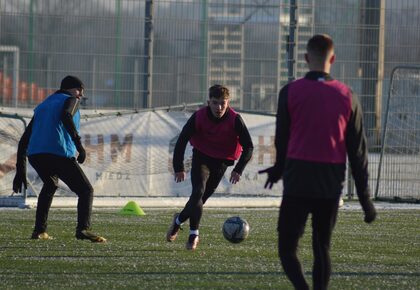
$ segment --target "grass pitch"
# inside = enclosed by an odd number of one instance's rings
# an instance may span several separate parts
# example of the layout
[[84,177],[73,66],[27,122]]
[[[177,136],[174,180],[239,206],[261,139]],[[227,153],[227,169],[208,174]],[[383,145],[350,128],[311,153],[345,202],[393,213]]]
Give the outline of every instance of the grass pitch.
[[[93,289],[293,289],[280,265],[277,253],[277,239],[276,226],[278,209],[205,209],[200,230],[201,243],[195,252],[185,251],[185,242],[188,236],[188,225],[173,244],[166,242],[165,235],[175,209],[156,210],[145,209],[147,215],[142,217],[120,216],[117,209],[95,210],[92,219],[94,231],[104,235],[109,241],[105,244],[96,244],[85,241],[79,241],[74,238],[76,211],[52,209],[49,216],[49,232],[55,239],[51,241],[35,241],[29,239],[33,226],[35,210],[0,209],[0,289],[27,289],[31,288],[62,289],[88,288]],[[333,237],[331,253],[333,268],[330,289],[420,289],[420,284],[420,214],[418,210],[380,210],[377,222],[371,225],[363,224],[361,211],[341,210]],[[221,230],[224,220],[231,215],[239,215],[247,220],[251,227],[249,239],[239,244],[232,244],[224,240]],[[308,280],[311,284],[311,270],[312,258],[309,223],[300,245],[300,255]]]

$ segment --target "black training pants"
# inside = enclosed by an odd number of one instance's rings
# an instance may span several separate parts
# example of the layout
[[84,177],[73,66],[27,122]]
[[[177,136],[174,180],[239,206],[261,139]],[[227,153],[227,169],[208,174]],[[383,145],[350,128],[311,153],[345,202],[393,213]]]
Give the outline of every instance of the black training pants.
[[38,201],[36,215],[35,227],[34,231],[41,233],[46,231],[47,225],[48,214],[54,194],[56,191],[59,179],[63,181],[78,197],[77,212],[78,210],[77,230],[82,230],[89,229],[92,209],[93,195],[93,189],[89,181],[80,167],[74,158],[68,158],[51,154],[36,154],[28,157],[29,162],[36,171],[44,184],[38,197]]
[[309,214],[312,214],[312,243],[314,259],[312,276],[313,276],[313,290],[327,289],[331,273],[330,246],[332,232],[335,225],[338,211],[339,197],[336,199],[320,199],[291,197],[285,196],[281,203],[278,224],[278,246],[279,256],[283,267],[286,274],[296,289],[310,289],[304,277],[302,267],[297,256],[298,243],[304,232],[305,225]]
[[187,203],[179,216],[179,220],[183,222],[190,218],[190,230],[198,230],[203,210],[203,206],[207,199],[214,193],[224,174],[228,166],[221,160],[210,158],[194,152],[192,160],[191,177],[192,189],[192,193]]

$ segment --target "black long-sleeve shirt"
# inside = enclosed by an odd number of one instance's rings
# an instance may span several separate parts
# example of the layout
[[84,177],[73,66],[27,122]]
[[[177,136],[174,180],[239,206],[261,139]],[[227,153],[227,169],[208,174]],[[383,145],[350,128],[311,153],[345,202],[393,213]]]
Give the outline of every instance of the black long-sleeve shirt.
[[[173,167],[175,172],[181,172],[185,170],[183,162],[184,158],[184,155],[187,144],[191,137],[195,134],[196,130],[195,122],[196,120],[196,112],[192,115],[184,126],[179,136],[175,146],[173,158]],[[239,159],[233,170],[241,175],[246,165],[252,157],[253,149],[253,145],[251,137],[247,128],[243,120],[238,113],[235,120],[235,130],[238,135],[240,144],[243,150]],[[208,107],[207,114],[212,122],[222,122],[226,119],[228,111],[223,115],[220,119],[213,116],[209,108]],[[230,166],[234,164],[234,160],[223,160],[224,163]],[[193,149],[197,153],[203,155],[203,153],[198,151],[197,149]],[[208,158],[212,158],[213,157],[205,156]]]
[[[311,140],[301,139],[298,145],[309,151],[313,150],[318,133],[333,128],[331,132],[339,131],[337,121],[333,123],[326,123],[328,112],[338,110],[337,106],[352,106],[347,108],[350,113],[346,125],[344,138],[345,146],[353,175],[359,199],[369,198],[368,175],[368,166],[366,138],[364,132],[361,106],[356,96],[350,90],[350,100],[348,104],[341,100],[339,94],[334,99],[334,92],[324,88],[324,93],[333,95],[327,103],[319,103],[328,99],[313,95],[310,85],[317,86],[318,81],[328,82],[333,80],[329,74],[318,72],[309,72],[304,78],[313,82],[304,83],[308,86],[302,90],[308,92],[307,101],[298,104],[305,107],[291,112],[289,106],[290,99],[297,96],[289,94],[290,84],[283,87],[279,94],[276,128],[275,145],[277,153],[275,165],[279,171],[279,175],[283,177],[284,189],[284,194],[289,195],[319,198],[334,198],[341,194],[345,178],[346,162],[319,162],[303,158],[288,157],[288,152],[292,151],[290,145],[291,130],[299,130],[299,125],[292,124],[292,115],[311,111],[310,115],[323,120],[325,127],[316,127],[312,128],[315,132],[305,130],[306,137],[308,133],[315,138]],[[298,119],[302,118],[310,123],[316,123],[310,116],[302,115]],[[336,140],[340,140],[339,136],[332,135]],[[301,149],[304,154],[305,149]]]

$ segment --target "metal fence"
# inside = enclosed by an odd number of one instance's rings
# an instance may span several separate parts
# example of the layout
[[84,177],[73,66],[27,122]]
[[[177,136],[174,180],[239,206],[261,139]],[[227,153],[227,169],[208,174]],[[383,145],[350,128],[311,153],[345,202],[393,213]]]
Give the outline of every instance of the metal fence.
[[334,77],[349,84],[360,97],[364,108],[366,125],[371,149],[376,151],[382,125],[383,97],[387,93],[390,71],[397,65],[420,64],[420,2],[416,0],[297,0],[293,1],[261,0],[94,0],[89,1],[41,0],[1,0],[0,8],[0,106],[32,107],[57,88],[61,79],[68,74],[78,75],[86,84],[88,99],[85,106],[92,109],[110,108],[125,109],[155,107],[200,102],[206,99],[208,85],[221,82],[229,87],[233,96],[233,106],[239,109],[266,112],[276,112],[278,91],[289,79],[303,76],[307,69],[303,56],[307,39],[315,33],[328,33],[335,39],[337,59],[332,71]]
[[[137,109],[203,102],[207,97],[207,88],[213,83],[221,83],[230,87],[233,107],[246,111],[276,113],[278,90],[290,80],[303,76],[307,70],[304,58],[306,42],[314,33],[329,33],[335,41],[337,59],[332,69],[333,76],[351,86],[361,99],[369,143],[371,183],[374,187],[378,167],[386,104],[391,72],[395,66],[420,65],[420,0],[224,0],[34,0],[0,0],[0,106],[22,108],[34,106],[59,87],[60,80],[67,74],[77,75],[86,83],[88,101],[83,105],[88,109]],[[398,156],[398,163],[411,164],[414,158],[402,159]],[[408,174],[410,186],[418,184],[415,178]],[[391,168],[396,166],[391,159],[384,159]],[[413,82],[416,97],[420,84]],[[407,98],[396,99],[406,103]]]

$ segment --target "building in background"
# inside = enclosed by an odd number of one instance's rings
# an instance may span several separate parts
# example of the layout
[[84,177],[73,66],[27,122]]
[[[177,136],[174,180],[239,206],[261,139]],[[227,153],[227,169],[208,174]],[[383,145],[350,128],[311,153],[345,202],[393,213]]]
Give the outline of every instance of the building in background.
[[215,84],[222,84],[228,87],[230,91],[232,106],[242,109],[244,106],[244,65],[245,53],[244,49],[245,45],[245,27],[244,29],[245,13],[244,0],[229,1],[229,5],[225,5],[227,1],[215,1],[209,0],[208,3],[208,62],[208,80],[210,85]]

